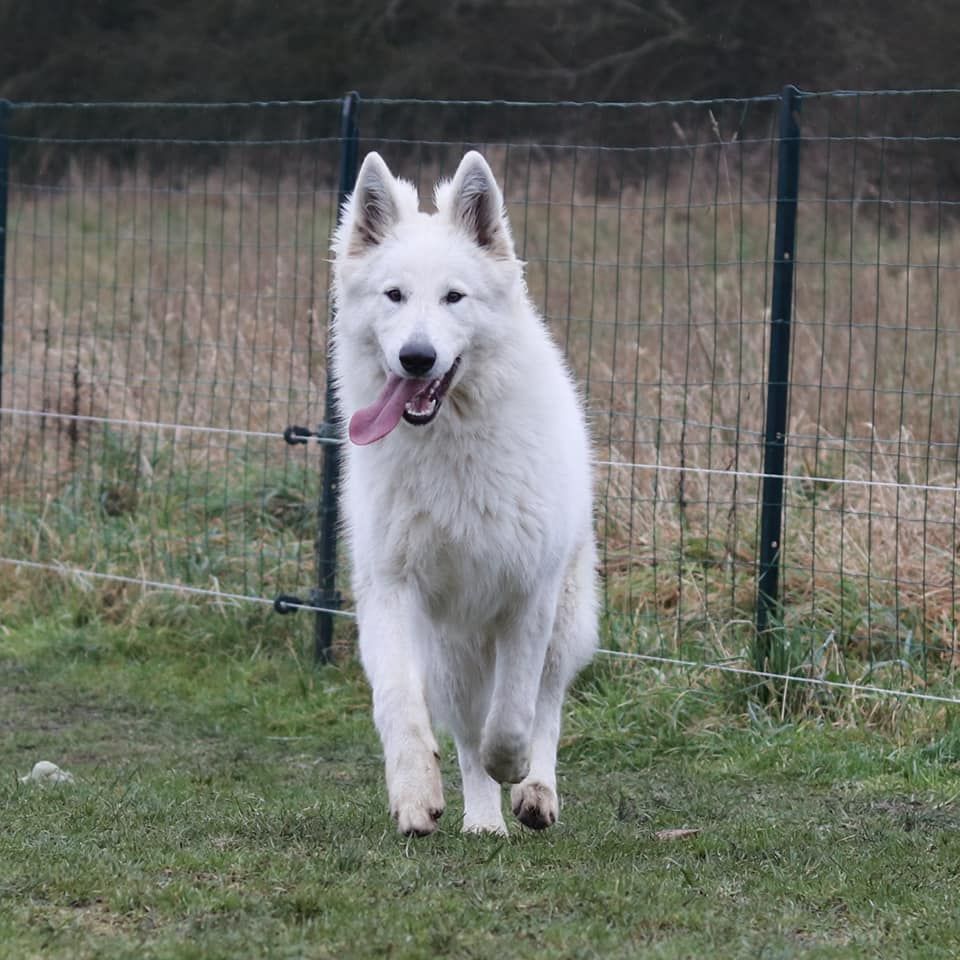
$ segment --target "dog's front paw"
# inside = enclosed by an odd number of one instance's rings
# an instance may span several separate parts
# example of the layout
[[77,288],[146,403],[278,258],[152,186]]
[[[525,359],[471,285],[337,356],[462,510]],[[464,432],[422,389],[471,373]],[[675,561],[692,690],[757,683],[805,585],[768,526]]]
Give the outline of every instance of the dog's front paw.
[[437,828],[438,822],[444,811],[444,805],[441,797],[439,805],[431,804],[425,804],[420,801],[416,801],[412,803],[402,803],[392,809],[392,815],[396,821],[399,833],[409,836],[426,836],[434,832]]
[[405,835],[425,836],[434,832],[445,808],[441,777],[437,756],[431,751],[426,751],[422,763],[411,768],[407,767],[388,772],[388,791],[390,799],[390,811],[397,824],[398,830]]
[[514,813],[523,825],[535,830],[542,830],[554,824],[558,818],[559,804],[556,792],[550,787],[540,782],[531,781],[515,785],[511,790],[511,806]]

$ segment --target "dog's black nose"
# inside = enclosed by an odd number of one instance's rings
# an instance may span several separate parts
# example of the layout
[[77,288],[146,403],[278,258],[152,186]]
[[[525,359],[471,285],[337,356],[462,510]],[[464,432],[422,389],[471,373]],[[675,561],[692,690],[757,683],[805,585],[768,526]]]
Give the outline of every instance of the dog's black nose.
[[399,354],[401,364],[405,371],[415,377],[425,377],[433,367],[436,361],[437,355],[435,350],[430,344],[421,342],[411,342],[402,347]]

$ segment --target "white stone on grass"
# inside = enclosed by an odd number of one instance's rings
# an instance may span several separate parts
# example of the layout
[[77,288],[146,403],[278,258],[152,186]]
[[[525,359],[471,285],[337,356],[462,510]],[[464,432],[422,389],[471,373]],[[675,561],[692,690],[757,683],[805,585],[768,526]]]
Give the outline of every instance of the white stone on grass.
[[34,782],[42,784],[65,784],[74,782],[74,776],[50,761],[39,761],[34,766],[30,773],[25,776],[19,778],[21,783],[27,783]]

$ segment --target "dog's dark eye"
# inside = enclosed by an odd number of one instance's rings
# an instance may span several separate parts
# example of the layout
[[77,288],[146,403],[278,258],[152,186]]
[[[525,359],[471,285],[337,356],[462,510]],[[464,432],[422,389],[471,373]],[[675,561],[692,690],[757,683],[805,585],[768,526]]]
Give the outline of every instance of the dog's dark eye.
[[443,297],[443,301],[448,304],[454,304],[463,299],[465,295],[459,291],[451,290]]
[[391,302],[398,303],[402,301],[403,297],[402,291],[398,288],[392,288],[385,291],[385,294]]

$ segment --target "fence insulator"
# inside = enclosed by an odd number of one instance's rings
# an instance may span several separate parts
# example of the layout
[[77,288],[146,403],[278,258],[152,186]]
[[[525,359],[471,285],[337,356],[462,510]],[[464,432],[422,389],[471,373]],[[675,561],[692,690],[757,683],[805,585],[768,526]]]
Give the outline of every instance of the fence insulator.
[[306,427],[295,425],[291,425],[286,427],[283,433],[283,437],[286,443],[291,445],[306,444],[308,440],[317,436],[318,434]]
[[304,606],[309,606],[302,599],[294,595],[284,594],[280,594],[274,599],[273,608],[276,613],[283,615],[295,613]]
[[291,445],[306,444],[311,439],[321,443],[341,443],[341,438],[335,425],[327,423],[322,423],[314,430],[307,427],[296,425],[291,425],[285,428],[283,435],[285,442]]

